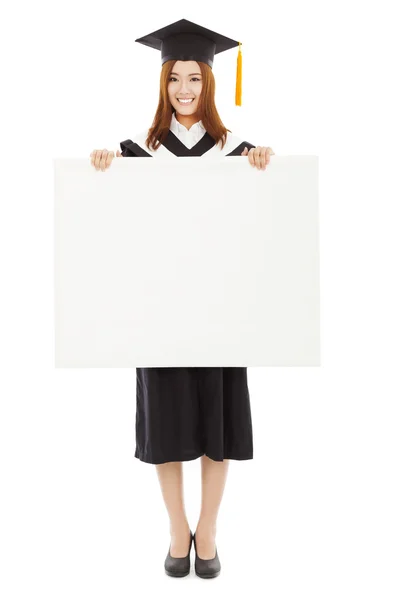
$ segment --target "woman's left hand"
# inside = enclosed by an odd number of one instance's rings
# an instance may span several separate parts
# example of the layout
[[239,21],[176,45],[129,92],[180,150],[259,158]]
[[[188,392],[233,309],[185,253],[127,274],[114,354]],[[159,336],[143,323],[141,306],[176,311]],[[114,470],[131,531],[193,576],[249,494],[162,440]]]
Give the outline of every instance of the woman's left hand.
[[271,147],[266,147],[258,146],[249,150],[246,146],[244,150],[241,154],[243,156],[248,156],[250,164],[254,167],[255,166],[259,169],[265,170],[267,165],[270,161],[270,156],[275,154]]

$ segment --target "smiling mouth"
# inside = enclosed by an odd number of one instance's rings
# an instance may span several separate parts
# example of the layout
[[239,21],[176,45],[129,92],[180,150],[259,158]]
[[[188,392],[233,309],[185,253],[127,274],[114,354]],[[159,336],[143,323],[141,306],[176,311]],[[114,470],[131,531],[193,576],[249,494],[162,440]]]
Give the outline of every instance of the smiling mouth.
[[177,99],[179,103],[184,104],[189,104],[193,102],[194,100],[194,98],[190,99],[178,99],[180,98]]

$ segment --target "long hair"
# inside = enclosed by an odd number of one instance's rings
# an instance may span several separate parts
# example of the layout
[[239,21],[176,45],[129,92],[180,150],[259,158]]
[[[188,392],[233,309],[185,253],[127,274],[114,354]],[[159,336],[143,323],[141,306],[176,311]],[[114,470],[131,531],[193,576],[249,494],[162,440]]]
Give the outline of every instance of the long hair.
[[[221,143],[221,151],[226,143],[228,129],[223,124],[216,109],[214,97],[215,95],[215,81],[211,67],[207,64],[202,62],[198,62],[202,76],[202,88],[199,100],[197,113],[207,132],[214,140],[216,144]],[[162,66],[160,77],[160,86],[159,101],[155,116],[147,138],[145,142],[148,148],[154,151],[158,148],[167,137],[169,130],[173,112],[175,112],[170,102],[168,94],[168,83],[176,60],[173,59],[165,62]]]

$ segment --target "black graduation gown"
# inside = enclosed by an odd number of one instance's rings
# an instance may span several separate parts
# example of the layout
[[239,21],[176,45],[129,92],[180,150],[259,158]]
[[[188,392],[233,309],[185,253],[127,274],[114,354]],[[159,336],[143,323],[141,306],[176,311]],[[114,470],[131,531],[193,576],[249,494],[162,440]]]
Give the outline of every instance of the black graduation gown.
[[[135,457],[146,463],[159,464],[167,462],[192,460],[204,455],[216,461],[225,459],[244,460],[253,458],[253,443],[251,410],[246,367],[157,367],[153,368],[136,368],[136,442]],[[143,144],[148,131],[136,136],[135,141],[129,139],[120,143],[122,155],[126,157],[157,157],[156,152],[178,156],[201,156],[211,152],[221,151],[207,131],[196,145],[189,150],[170,129],[165,142],[153,153]],[[228,133],[227,143],[223,150],[225,156],[240,156],[246,145],[249,149],[255,146]]]

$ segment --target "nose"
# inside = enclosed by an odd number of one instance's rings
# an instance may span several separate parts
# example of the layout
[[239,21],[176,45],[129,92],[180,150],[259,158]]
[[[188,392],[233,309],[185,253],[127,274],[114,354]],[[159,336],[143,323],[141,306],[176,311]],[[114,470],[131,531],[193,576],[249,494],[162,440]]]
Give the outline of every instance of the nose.
[[189,86],[185,83],[183,82],[180,89],[180,93],[182,94],[186,92],[187,91],[189,91]]

